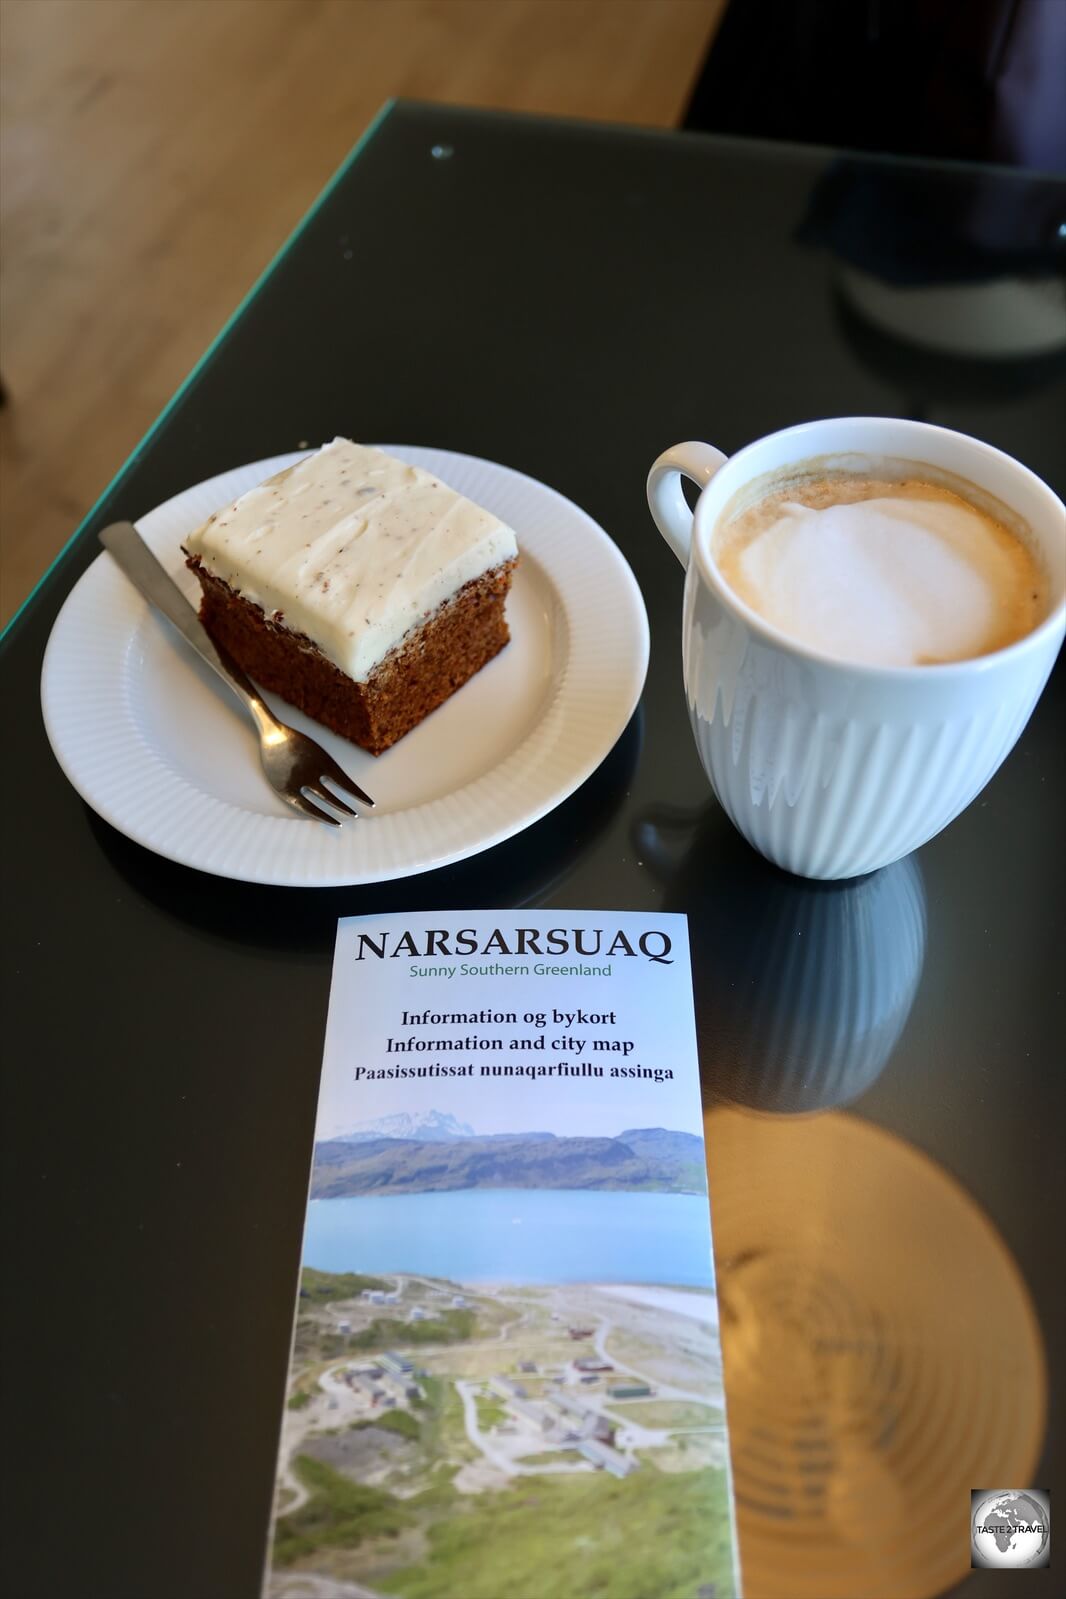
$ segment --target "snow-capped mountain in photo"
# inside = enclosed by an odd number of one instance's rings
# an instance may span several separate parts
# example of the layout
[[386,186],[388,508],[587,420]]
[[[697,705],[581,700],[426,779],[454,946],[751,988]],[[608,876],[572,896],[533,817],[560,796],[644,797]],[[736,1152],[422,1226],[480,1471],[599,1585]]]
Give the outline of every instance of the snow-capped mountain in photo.
[[468,1124],[457,1120],[453,1115],[432,1110],[424,1112],[399,1112],[360,1124],[340,1137],[338,1141],[350,1143],[364,1142],[385,1138],[416,1140],[422,1142],[439,1142],[475,1137],[475,1130]]

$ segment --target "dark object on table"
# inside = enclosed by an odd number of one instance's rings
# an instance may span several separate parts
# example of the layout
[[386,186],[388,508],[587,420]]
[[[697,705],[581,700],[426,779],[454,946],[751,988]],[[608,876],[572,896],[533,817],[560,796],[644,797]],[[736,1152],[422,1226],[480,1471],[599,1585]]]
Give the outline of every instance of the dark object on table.
[[801,245],[824,248],[843,263],[901,288],[948,284],[981,283],[1004,278],[1062,278],[1066,272],[1066,197],[1059,182],[1035,179],[1021,186],[1011,174],[976,168],[966,172],[934,167],[920,171],[844,158],[828,167],[815,185],[796,236]]
[[1066,365],[1066,207],[1061,182],[1037,178],[1021,186],[1013,174],[985,167],[968,171],[930,166],[920,174],[893,165],[848,158],[830,165],[816,184],[795,236],[798,243],[833,258],[834,307],[843,339],[867,369],[902,392],[907,415],[925,417],[934,401],[955,397],[970,405],[997,404],[1055,381]]
[[685,128],[899,154],[996,162],[1048,171],[1066,170],[1066,5],[1059,0],[858,0],[731,0],[682,121]]

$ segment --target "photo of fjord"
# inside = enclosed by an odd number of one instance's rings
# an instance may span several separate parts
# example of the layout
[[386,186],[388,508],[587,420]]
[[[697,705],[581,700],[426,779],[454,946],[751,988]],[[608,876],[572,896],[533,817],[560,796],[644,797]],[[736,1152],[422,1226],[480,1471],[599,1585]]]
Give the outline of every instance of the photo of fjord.
[[295,1599],[317,1577],[340,1599],[393,1594],[415,1599],[536,1599],[597,1594],[609,1599],[683,1599],[736,1593],[716,1302],[709,1264],[706,1180],[702,1137],[653,1126],[594,1137],[539,1131],[479,1134],[472,1123],[433,1108],[387,1115],[316,1143],[294,1346],[279,1464],[269,1599]]

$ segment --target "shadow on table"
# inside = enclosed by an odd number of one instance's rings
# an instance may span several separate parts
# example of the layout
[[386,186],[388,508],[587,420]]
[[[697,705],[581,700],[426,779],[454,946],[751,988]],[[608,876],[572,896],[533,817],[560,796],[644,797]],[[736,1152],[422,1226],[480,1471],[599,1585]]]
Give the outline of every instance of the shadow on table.
[[704,1103],[726,1102],[775,1112],[809,1112],[851,1102],[873,1084],[891,1057],[910,1014],[922,972],[926,943],[925,893],[919,866],[913,856],[862,878],[843,883],[818,883],[791,876],[770,865],[747,845],[714,801],[698,809],[650,808],[634,824],[639,854],[666,883],[665,907],[688,910]]
[[[470,908],[535,906],[562,881],[608,828],[622,803],[638,760],[643,739],[643,709],[640,705],[609,756],[574,794],[539,822],[488,851],[452,865],[388,882],[319,889],[282,888],[234,881],[181,866],[138,845],[89,810],[90,827],[106,857],[134,890],[167,914],[218,938],[283,951],[318,952],[332,950],[338,918],[351,915],[382,914],[416,908]],[[294,819],[293,826],[320,825]]]

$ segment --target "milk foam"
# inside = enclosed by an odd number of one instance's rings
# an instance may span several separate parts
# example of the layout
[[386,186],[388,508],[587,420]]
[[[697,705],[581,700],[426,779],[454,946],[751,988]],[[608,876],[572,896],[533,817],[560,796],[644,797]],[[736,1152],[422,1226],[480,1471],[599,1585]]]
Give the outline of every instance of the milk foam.
[[885,666],[932,664],[977,657],[1014,641],[1038,624],[1042,608],[1042,576],[1024,543],[998,522],[947,489],[914,481],[821,479],[808,485],[798,482],[770,493],[719,529],[715,551],[722,575],[740,597],[771,624],[819,652],[857,662]]

